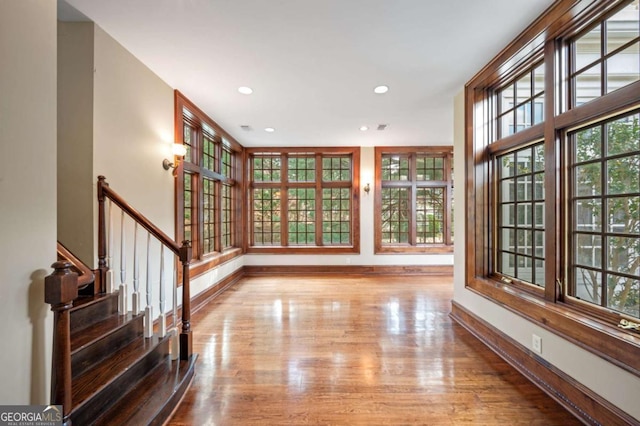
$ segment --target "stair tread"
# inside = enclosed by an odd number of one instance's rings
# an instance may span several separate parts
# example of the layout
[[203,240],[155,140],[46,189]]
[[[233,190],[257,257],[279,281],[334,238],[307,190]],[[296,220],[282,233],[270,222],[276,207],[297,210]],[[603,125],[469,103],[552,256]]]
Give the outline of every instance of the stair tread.
[[95,425],[128,424],[132,425],[153,424],[162,424],[169,416],[186,390],[193,376],[195,362],[198,355],[192,355],[189,360],[181,360],[171,361],[168,354],[164,360],[136,384],[127,394],[111,407],[96,421]]
[[72,402],[73,410],[75,410],[84,403],[131,367],[149,353],[160,343],[161,339],[154,335],[151,339],[144,338],[136,339],[116,352],[111,354],[102,361],[100,366],[89,370],[77,377],[72,384]]
[[90,305],[101,302],[101,301],[112,298],[118,298],[118,292],[117,292],[103,294],[99,294],[88,296],[79,296],[73,303],[73,307],[69,310],[72,312],[82,309]]
[[141,316],[128,313],[126,315],[122,315],[115,313],[107,318],[94,324],[89,328],[85,328],[73,331],[71,335],[71,348],[72,354],[111,333],[125,326],[133,320]]

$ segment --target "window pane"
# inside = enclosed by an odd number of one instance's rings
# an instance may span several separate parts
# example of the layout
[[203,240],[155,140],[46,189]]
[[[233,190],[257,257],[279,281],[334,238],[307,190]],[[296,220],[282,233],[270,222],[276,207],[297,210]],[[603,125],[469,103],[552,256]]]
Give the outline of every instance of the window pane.
[[406,156],[391,155],[382,157],[382,181],[405,181],[409,180],[409,158]]
[[324,157],[322,161],[323,167],[323,181],[327,182],[334,181],[349,181],[352,179],[351,168],[351,156],[340,156],[338,157]]
[[442,181],[444,178],[444,160],[441,156],[436,158],[418,155],[416,159],[416,181]]
[[575,166],[576,195],[581,196],[601,195],[601,163],[590,163],[585,165]]
[[617,197],[606,199],[608,226],[608,232],[615,233],[636,234],[640,234],[640,197],[636,196],[630,197]]
[[513,154],[508,154],[501,157],[501,162],[500,160],[501,168],[501,177],[505,178],[506,177],[510,177],[514,175],[515,171],[515,154],[511,153]]
[[315,244],[315,189],[309,188],[306,189],[300,188],[288,190],[288,242],[292,245],[296,245]]
[[315,157],[288,157],[288,180],[292,182],[311,182],[315,181]]
[[602,263],[602,241],[600,235],[576,234],[575,239],[576,237],[575,246],[576,247],[575,254],[575,261],[577,265],[580,265],[595,268],[600,268]]
[[541,65],[534,69],[534,95],[538,95],[544,91],[544,81],[545,73],[544,64],[541,64]]
[[640,33],[638,6],[638,1],[636,0],[615,14],[606,21],[607,28],[606,32],[607,42],[607,53],[610,53],[627,43],[639,37]]
[[350,190],[347,188],[333,188],[329,189],[323,189],[322,194],[322,236],[323,244],[330,245],[351,244],[351,201]]
[[515,132],[515,125],[514,123],[515,111],[511,110],[499,118],[499,125],[498,125],[501,130],[500,137],[505,137],[511,135]]
[[520,78],[516,83],[516,94],[517,98],[516,100],[516,104],[520,104],[525,101],[532,97],[531,77],[531,73],[527,73],[527,74]]
[[405,243],[409,243],[410,198],[408,188],[382,188],[382,243],[392,244]]
[[216,190],[216,186],[214,181],[208,178],[203,178],[203,203],[202,207],[203,215],[203,230],[204,232],[202,242],[202,246],[203,254],[207,254],[215,251],[215,223],[216,211],[215,206]]
[[577,267],[579,268],[575,268],[575,283],[576,287],[575,292],[575,297],[585,301],[600,305],[601,297],[602,279],[602,275],[599,271],[588,269]]
[[600,24],[575,41],[575,71],[578,71],[584,68],[584,67],[597,61],[601,58],[601,37],[602,33]]
[[575,78],[575,93],[574,100],[575,106],[579,106],[592,100],[602,95],[601,70],[601,63],[597,63],[597,64],[579,74]]
[[601,198],[595,198],[593,199],[587,199],[577,200],[574,202],[575,216],[575,225],[574,229],[580,231],[587,231],[600,232],[602,225],[602,215]]
[[257,182],[279,182],[281,178],[281,159],[279,156],[261,155],[255,155],[253,159],[253,180]]
[[204,134],[203,139],[202,166],[207,169],[213,171],[218,171],[218,168],[216,156],[216,145],[213,139]]
[[514,108],[515,104],[514,103],[514,83],[499,91],[499,96],[500,114],[510,110]]
[[444,243],[445,198],[445,192],[444,188],[418,188],[416,195],[416,244],[440,244]]
[[611,236],[605,240],[607,251],[607,270],[614,272],[622,273],[640,276],[640,237],[627,237]]
[[606,77],[606,88],[608,93],[630,84],[640,79],[640,72],[639,49],[640,43],[637,42],[629,47],[615,54],[606,61],[607,72]]
[[221,223],[221,241],[223,249],[229,248],[233,246],[233,240],[232,235],[233,229],[232,200],[232,185],[222,184],[222,200]]
[[607,307],[627,314],[640,319],[640,280],[613,274],[608,275],[607,296]]
[[634,155],[619,158],[615,158],[607,161],[607,194],[623,194],[636,193],[640,192],[640,155]]
[[[634,112],[616,120],[611,120],[572,134],[573,146],[581,150],[573,155],[579,161],[584,159],[590,162],[573,165],[575,171],[572,198],[573,213],[572,224],[574,244],[569,246],[573,262],[572,287],[575,296],[601,306],[636,315],[638,302],[637,283],[640,278],[640,194],[640,152],[638,138],[638,113]],[[606,152],[601,156],[602,134],[602,128],[606,129]],[[606,187],[602,190],[603,180]]]
[[544,285],[544,188],[544,166],[543,143],[536,143],[535,145],[523,148],[514,152],[497,157],[497,162],[500,166],[499,173],[504,173],[508,175],[515,174],[516,178],[507,178],[502,180],[498,188],[497,200],[501,203],[497,226],[499,239],[496,245],[499,253],[496,268],[497,272],[514,277],[527,283],[538,285]]
[[281,241],[280,233],[281,231],[280,224],[281,220],[280,205],[280,189],[253,189],[253,236],[255,245],[280,245]]
[[[640,114],[634,114],[622,119],[611,122],[606,125],[607,132],[606,149],[607,155],[612,155],[629,153],[633,151],[640,151],[640,128],[639,124],[640,118]],[[601,128],[597,127],[598,131]]]
[[601,126],[597,126],[577,132],[575,138],[574,148],[575,156],[577,162],[582,162],[597,159],[601,157],[602,135],[602,130]]

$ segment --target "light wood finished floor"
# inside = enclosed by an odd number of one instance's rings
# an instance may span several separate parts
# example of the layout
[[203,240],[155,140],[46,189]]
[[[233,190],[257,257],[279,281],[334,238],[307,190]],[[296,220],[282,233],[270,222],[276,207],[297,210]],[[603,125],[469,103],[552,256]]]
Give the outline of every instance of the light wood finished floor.
[[494,425],[572,425],[581,423],[448,317],[453,284],[451,277],[339,277],[303,276],[297,277],[246,277],[193,316],[194,350],[199,356],[193,385],[169,424],[174,425],[448,425],[471,424]]

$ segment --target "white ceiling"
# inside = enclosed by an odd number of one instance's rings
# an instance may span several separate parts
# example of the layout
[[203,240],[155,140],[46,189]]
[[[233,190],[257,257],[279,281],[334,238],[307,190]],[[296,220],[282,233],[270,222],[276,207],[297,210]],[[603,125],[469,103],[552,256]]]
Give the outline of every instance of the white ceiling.
[[[64,20],[83,20],[85,16],[100,26],[171,86],[181,91],[244,146],[342,146],[429,145],[451,144],[453,140],[453,98],[473,75],[554,1],[549,0],[174,0],[67,0],[59,0],[59,19]],[[389,85],[390,91],[383,95],[375,95],[372,88],[381,84]],[[255,92],[251,95],[242,95],[236,90],[240,86],[250,86]],[[389,124],[386,131],[376,131],[377,124]],[[275,133],[265,133],[264,127],[275,127]],[[250,125],[253,130],[246,132],[239,125]],[[363,132],[358,129],[365,124],[370,130]]]

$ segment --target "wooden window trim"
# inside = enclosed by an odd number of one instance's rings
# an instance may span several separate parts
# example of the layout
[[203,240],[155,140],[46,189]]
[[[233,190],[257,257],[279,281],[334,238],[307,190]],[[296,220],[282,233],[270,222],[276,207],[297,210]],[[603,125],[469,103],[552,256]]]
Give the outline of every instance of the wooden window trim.
[[[203,274],[219,265],[243,254],[242,245],[242,223],[241,219],[243,210],[242,197],[244,172],[243,168],[244,148],[220,126],[180,92],[175,89],[174,94],[174,140],[178,142],[183,140],[184,109],[188,110],[190,114],[189,120],[198,125],[205,124],[213,129],[218,137],[224,139],[234,155],[233,164],[235,179],[235,184],[233,188],[233,202],[232,211],[236,212],[236,218],[232,226],[232,236],[235,246],[194,258],[190,265],[190,272],[192,277]],[[175,202],[175,220],[176,240],[181,241],[184,234],[184,220],[182,207],[184,203],[183,192],[183,179],[185,170],[200,173],[207,177],[221,181],[228,181],[225,177],[221,175],[219,170],[212,171],[193,168],[189,162],[177,161],[178,166],[175,172],[175,184],[174,188]],[[221,236],[221,225],[219,217],[216,220],[216,244],[219,244]],[[221,198],[219,193],[216,199],[215,211],[219,215],[221,210]],[[219,160],[221,153],[221,149],[217,149],[215,155]],[[195,244],[199,244],[200,235],[196,235]],[[198,206],[198,214],[201,214],[202,208]],[[202,200],[200,198],[197,203],[201,204]],[[194,249],[195,254],[200,251]]]
[[[375,147],[374,227],[374,254],[446,254],[453,253],[453,243],[450,230],[452,225],[452,185],[451,172],[453,164],[453,146],[416,146],[394,147]],[[445,180],[426,186],[446,188],[445,201],[445,244],[416,245],[406,244],[382,245],[382,159],[383,155],[396,154],[414,154],[422,153],[434,155],[441,155],[446,157],[444,169]],[[415,189],[417,183],[410,181],[399,184],[404,187]],[[412,201],[411,211],[413,217],[416,207]]]
[[[499,275],[491,274],[492,255],[491,251],[490,204],[490,154],[518,145],[522,140],[543,137],[545,146],[545,192],[549,199],[545,214],[546,227],[556,232],[546,232],[545,257],[549,266],[544,278],[547,283],[555,283],[556,273],[562,270],[564,255],[561,243],[564,233],[560,213],[564,198],[563,189],[558,174],[565,172],[559,153],[563,136],[566,131],[631,109],[640,102],[640,82],[636,82],[573,109],[565,109],[569,105],[566,84],[554,80],[561,75],[567,75],[566,63],[567,47],[562,41],[587,28],[595,17],[608,13],[623,2],[611,0],[596,2],[585,0],[561,0],[556,2],[474,77],[465,87],[465,117],[466,219],[465,224],[466,246],[465,281],[467,289],[481,296],[637,376],[640,376],[640,335],[616,327],[616,319],[620,315],[610,315],[586,305],[565,300],[557,285],[547,284],[543,292],[532,292],[520,286],[502,282]],[[527,53],[543,49],[545,62],[545,119],[543,123],[510,136],[491,146],[491,129],[479,123],[488,123],[491,116],[491,102],[489,88],[495,87],[522,71],[522,63],[532,63]]]
[[[254,187],[251,175],[251,167],[246,167],[244,179],[245,183],[246,214],[244,220],[244,252],[251,254],[257,253],[264,254],[360,254],[360,198],[359,194],[360,184],[360,147],[332,147],[328,148],[308,147],[286,148],[268,147],[266,148],[245,148],[244,164],[248,165],[252,155],[258,153],[271,154],[316,154],[316,182],[306,184],[302,183],[295,186],[319,187],[322,170],[322,164],[318,162],[322,155],[329,156],[344,154],[352,155],[352,181],[348,184],[341,182],[326,182],[320,185],[324,188],[336,187],[349,187],[351,194],[351,218],[352,240],[352,245],[275,246],[251,246],[251,217],[252,211],[250,203],[252,199],[251,192]],[[265,182],[260,186],[287,189],[290,187],[281,182]],[[321,212],[321,204],[316,203],[316,209]],[[283,207],[282,216],[286,215],[286,206]],[[288,165],[284,164],[285,172]],[[322,217],[318,213],[316,217]]]

